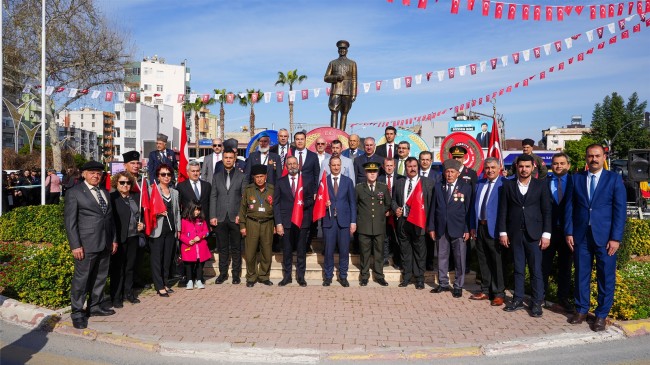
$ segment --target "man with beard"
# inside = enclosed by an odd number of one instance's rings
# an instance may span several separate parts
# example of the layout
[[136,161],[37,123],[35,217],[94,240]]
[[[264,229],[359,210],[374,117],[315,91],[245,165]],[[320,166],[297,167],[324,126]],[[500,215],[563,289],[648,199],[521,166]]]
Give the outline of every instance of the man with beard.
[[270,137],[266,132],[262,132],[258,140],[259,144],[258,150],[251,153],[246,161],[245,169],[246,181],[249,183],[253,183],[253,178],[251,172],[252,166],[259,164],[263,165],[267,167],[267,183],[275,185],[278,177],[283,172],[280,168],[281,164],[281,157],[275,153],[269,151]]

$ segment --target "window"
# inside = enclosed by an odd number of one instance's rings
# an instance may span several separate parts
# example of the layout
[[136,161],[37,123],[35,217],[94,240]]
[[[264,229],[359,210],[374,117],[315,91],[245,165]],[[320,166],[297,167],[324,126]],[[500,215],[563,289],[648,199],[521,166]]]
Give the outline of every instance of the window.
[[83,120],[84,118],[83,119],[84,115],[82,114],[80,114],[80,119]]
[[119,155],[121,154],[120,151],[120,147],[121,146],[117,145],[115,147],[114,145],[115,151],[115,155]]
[[117,138],[121,137],[120,136],[120,129],[121,128],[118,127],[114,128],[114,136]]
[[139,67],[136,67],[132,68],[132,75],[138,76],[139,74],[140,76],[140,69]]
[[116,117],[116,120],[120,120],[121,119],[120,115],[121,113],[120,111],[116,111],[115,113]]
[[124,142],[125,148],[134,149],[136,148],[136,139],[134,138],[125,138]]
[[95,114],[91,114],[91,119],[95,119]]
[[131,111],[127,111],[126,113],[125,111],[125,119],[136,119],[136,113],[135,111],[129,112]]
[[152,89],[152,85],[150,84],[144,84],[143,87],[144,87],[144,91],[151,91]]
[[95,126],[95,122],[92,122],[91,124],[93,129]]
[[163,91],[163,85],[156,85],[156,91],[161,92]]
[[136,137],[136,130],[132,129],[125,129],[124,134],[125,140],[128,139],[135,139]]

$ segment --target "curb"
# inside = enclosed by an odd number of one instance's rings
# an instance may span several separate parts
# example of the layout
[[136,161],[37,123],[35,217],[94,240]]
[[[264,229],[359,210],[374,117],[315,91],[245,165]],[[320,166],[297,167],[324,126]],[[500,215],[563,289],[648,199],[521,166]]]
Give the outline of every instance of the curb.
[[650,319],[644,319],[640,320],[636,320],[624,321],[619,322],[617,321],[612,323],[613,326],[615,326],[624,332],[626,337],[634,337],[646,335],[650,335]]
[[45,308],[43,308],[29,304],[22,303],[16,300],[5,297],[0,295],[0,319],[20,326],[32,329],[51,330],[61,318],[61,314],[59,311],[55,311]]

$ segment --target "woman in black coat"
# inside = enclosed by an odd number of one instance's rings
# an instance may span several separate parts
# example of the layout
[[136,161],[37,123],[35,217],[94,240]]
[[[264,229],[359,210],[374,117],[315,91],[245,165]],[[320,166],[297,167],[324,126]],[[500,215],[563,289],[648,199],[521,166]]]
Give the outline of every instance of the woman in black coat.
[[140,194],[132,191],[132,186],[137,183],[134,177],[130,172],[122,171],[112,177],[111,185],[115,191],[110,194],[111,203],[113,208],[113,216],[116,229],[116,238],[118,245],[118,251],[111,257],[110,268],[110,293],[114,308],[122,308],[124,299],[134,304],[140,302],[133,291],[133,280],[135,268],[137,251],[141,232],[145,227],[141,220]]

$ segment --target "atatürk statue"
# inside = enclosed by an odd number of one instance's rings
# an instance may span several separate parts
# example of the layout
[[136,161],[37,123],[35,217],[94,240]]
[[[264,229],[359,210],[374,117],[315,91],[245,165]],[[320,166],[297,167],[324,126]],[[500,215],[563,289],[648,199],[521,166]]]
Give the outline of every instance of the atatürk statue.
[[[324,81],[331,84],[329,103],[329,108],[331,111],[331,127],[345,131],[347,119],[347,115],[353,103],[356,99],[357,91],[357,66],[355,62],[346,57],[350,42],[343,40],[337,42],[339,58],[330,62],[324,77]],[[341,112],[340,125],[338,123],[338,113]]]

